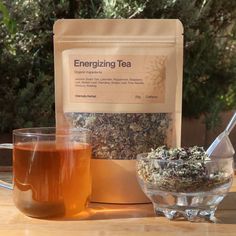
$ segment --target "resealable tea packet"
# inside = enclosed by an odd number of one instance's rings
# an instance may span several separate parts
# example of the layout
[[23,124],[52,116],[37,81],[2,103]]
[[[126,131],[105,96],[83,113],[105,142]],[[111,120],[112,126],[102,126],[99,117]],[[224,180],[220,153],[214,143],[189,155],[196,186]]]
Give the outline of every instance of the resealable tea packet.
[[181,130],[182,73],[183,61],[183,29],[180,20],[132,19],[78,19],[74,20],[58,20],[54,26],[54,49],[55,71],[56,107],[56,126],[84,127],[92,130],[93,160],[117,160],[135,160],[138,153],[147,152],[162,145],[173,147],[180,146]]

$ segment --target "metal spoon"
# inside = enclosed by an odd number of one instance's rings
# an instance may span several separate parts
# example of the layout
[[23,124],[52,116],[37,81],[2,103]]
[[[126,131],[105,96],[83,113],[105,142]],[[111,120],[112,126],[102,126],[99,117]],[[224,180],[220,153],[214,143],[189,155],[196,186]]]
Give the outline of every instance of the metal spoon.
[[207,153],[209,157],[228,157],[233,156],[235,152],[233,147],[228,136],[236,124],[236,111],[233,116],[229,122],[226,128],[213,142],[209,147],[206,152]]

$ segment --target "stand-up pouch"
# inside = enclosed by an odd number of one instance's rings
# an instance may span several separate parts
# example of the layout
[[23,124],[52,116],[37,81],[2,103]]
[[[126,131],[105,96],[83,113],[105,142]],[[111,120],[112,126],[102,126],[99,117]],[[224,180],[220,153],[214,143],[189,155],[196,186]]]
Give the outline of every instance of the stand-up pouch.
[[183,29],[180,20],[155,20],[140,19],[124,20],[92,19],[88,20],[60,20],[55,23],[54,28],[55,83],[56,91],[56,120],[57,126],[67,126],[76,127],[81,126],[92,130],[93,159],[92,164],[93,183],[92,200],[99,202],[134,203],[148,201],[140,190],[135,177],[135,158],[138,153],[148,152],[153,148],[165,144],[169,146],[180,146],[181,132],[182,77],[183,57]]

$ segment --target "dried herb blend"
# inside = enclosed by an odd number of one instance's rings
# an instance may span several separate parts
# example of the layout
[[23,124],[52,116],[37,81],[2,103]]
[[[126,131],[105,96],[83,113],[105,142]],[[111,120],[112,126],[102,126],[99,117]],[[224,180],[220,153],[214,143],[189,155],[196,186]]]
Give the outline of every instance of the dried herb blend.
[[230,182],[233,176],[228,176],[227,172],[222,168],[211,170],[214,166],[210,167],[215,163],[209,162],[209,158],[202,147],[178,148],[169,149],[165,146],[161,146],[147,154],[147,157],[139,160],[138,163],[137,169],[139,177],[150,184],[156,186],[160,190],[172,192],[189,192],[208,191],[223,184]]
[[65,115],[73,127],[85,127],[92,130],[93,158],[118,159],[135,159],[137,154],[140,153],[149,151],[152,147],[167,144],[170,132],[171,122],[170,114],[164,113],[120,113],[69,113]]

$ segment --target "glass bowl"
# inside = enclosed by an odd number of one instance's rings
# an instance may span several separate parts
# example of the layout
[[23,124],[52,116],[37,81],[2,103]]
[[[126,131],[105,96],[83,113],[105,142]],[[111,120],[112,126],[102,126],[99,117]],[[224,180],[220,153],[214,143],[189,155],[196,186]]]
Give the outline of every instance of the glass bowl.
[[136,167],[136,172],[139,184],[146,195],[152,202],[156,215],[163,215],[170,219],[184,218],[190,221],[202,221],[207,220],[215,222],[215,212],[219,203],[221,202],[228,192],[232,184],[234,172],[233,163],[233,157],[225,158],[217,158],[200,161],[167,160],[152,158],[147,158],[148,153],[144,153],[137,156]]

